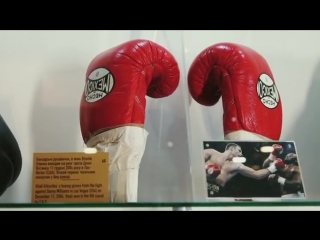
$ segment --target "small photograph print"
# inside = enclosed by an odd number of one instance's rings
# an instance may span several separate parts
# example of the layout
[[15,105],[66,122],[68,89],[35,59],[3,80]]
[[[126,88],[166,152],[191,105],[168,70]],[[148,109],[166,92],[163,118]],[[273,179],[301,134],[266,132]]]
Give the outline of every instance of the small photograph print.
[[205,168],[207,191],[207,195],[209,199],[222,198],[233,198],[237,199],[264,198],[295,199],[305,199],[304,184],[297,154],[295,142],[291,141],[281,142],[252,142],[208,141],[203,141],[203,156],[205,163]]

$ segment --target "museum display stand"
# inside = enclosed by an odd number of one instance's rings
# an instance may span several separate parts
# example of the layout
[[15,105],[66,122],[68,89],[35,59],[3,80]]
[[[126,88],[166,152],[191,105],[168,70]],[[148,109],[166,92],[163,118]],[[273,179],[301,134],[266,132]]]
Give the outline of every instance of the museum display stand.
[[304,202],[237,202],[195,203],[153,203],[119,204],[69,204],[0,204],[0,211],[22,211],[26,210],[35,211],[48,211],[63,210],[67,211],[71,210],[84,211],[230,211],[253,211],[264,210],[268,211],[277,210],[295,210],[293,211],[305,210],[316,211],[320,210],[320,201],[306,201]]

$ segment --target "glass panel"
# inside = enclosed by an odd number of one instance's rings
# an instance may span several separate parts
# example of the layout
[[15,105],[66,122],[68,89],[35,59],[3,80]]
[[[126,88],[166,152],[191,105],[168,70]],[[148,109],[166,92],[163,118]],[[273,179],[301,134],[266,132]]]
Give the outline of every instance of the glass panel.
[[[191,64],[201,51],[215,44],[222,43],[231,43],[242,44],[255,50],[258,54],[254,54],[255,58],[252,62],[246,55],[246,50],[240,47],[241,51],[232,53],[223,48],[225,55],[221,54],[212,59],[209,54],[213,54],[213,50],[202,57],[203,66],[216,65],[220,72],[216,72],[215,77],[225,76],[225,82],[229,81],[229,89],[233,87],[233,105],[226,100],[224,109],[221,97],[215,106],[204,106],[191,99],[188,111],[190,122],[189,130],[191,142],[189,143],[194,192],[194,202],[209,201],[205,199],[206,191],[202,184],[206,177],[202,174],[203,164],[199,164],[199,160],[203,146],[202,141],[241,140],[254,140],[253,135],[227,137],[229,135],[224,136],[224,130],[230,130],[222,123],[230,120],[235,123],[239,123],[249,116],[253,116],[253,120],[247,120],[254,123],[256,129],[260,132],[261,128],[270,129],[269,133],[274,132],[278,133],[282,126],[280,141],[295,140],[300,162],[300,167],[303,173],[307,201],[315,202],[320,200],[319,174],[320,168],[318,161],[316,146],[320,141],[317,121],[320,111],[316,103],[316,93],[320,83],[319,78],[319,58],[320,50],[312,51],[320,37],[320,32],[314,31],[302,32],[298,31],[184,31],[184,41],[186,48],[186,69],[190,69]],[[236,71],[239,69],[238,75],[246,79],[253,76],[252,69],[263,68],[263,58],[267,61],[273,75],[281,97],[283,121],[279,121],[280,110],[275,115],[258,110],[254,103],[257,89],[256,84],[249,89],[246,83],[235,82]],[[236,109],[230,110],[230,106],[237,109],[238,115],[229,119],[230,113]],[[246,103],[242,102],[247,96],[251,97]],[[205,74],[204,68],[197,74]],[[251,204],[266,204],[264,203],[246,203]],[[304,84],[299,84],[302,78]],[[241,125],[247,129],[251,127]],[[258,79],[252,79],[254,83]],[[263,119],[257,121],[263,115]],[[258,116],[254,117],[256,111]],[[303,205],[309,203],[298,203]],[[215,86],[211,86],[212,91]],[[238,64],[240,62],[245,64]]]

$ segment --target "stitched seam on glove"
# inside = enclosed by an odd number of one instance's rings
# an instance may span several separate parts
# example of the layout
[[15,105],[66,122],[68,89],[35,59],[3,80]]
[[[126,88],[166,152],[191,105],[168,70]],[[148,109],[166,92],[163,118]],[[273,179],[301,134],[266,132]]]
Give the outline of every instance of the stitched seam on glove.
[[145,117],[145,112],[140,101],[139,97],[136,95],[135,98],[135,100],[142,112]]

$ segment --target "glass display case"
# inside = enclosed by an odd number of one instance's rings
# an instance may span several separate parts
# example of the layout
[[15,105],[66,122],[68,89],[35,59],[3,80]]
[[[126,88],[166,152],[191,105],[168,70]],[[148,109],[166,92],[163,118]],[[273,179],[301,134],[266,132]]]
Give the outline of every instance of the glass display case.
[[[1,78],[2,84],[0,114],[17,141],[21,152],[22,166],[16,178],[0,197],[0,210],[25,209],[37,210],[50,209],[113,210],[161,210],[178,211],[201,210],[237,210],[278,209],[315,210],[320,208],[320,199],[318,151],[319,136],[317,120],[320,115],[316,94],[320,80],[320,70],[318,43],[320,39],[320,31],[306,31],[302,34],[298,31],[159,31],[2,31],[0,35],[2,67]],[[79,115],[80,100],[84,90],[88,66],[95,56],[124,42],[135,39],[146,39],[161,45],[174,56],[179,68],[179,84],[173,93],[162,98],[146,96],[145,122],[144,127],[148,134],[144,153],[139,168],[137,203],[78,202],[74,203],[32,201],[34,176],[34,153],[50,154],[59,153],[83,153],[91,149],[85,144],[81,134]],[[248,112],[237,118],[227,115],[226,97],[216,99],[216,104],[200,104],[195,91],[190,91],[190,75],[213,74],[203,68],[208,65],[232,64],[224,73],[224,67],[219,74],[224,77],[229,76],[229,84],[237,84],[233,77],[251,68],[240,67],[237,61],[250,62],[246,56],[250,55],[245,48],[237,48],[237,58],[233,54],[208,60],[211,54],[202,51],[215,44],[241,44],[257,51],[260,59],[255,56],[256,68],[266,64],[265,69],[275,82],[277,87],[269,86],[266,78],[260,77],[260,96],[272,92],[277,106],[264,105],[272,114],[252,108],[252,101],[247,100],[245,105],[238,105],[244,96],[251,96],[250,90],[259,96],[259,86],[234,87],[234,91],[242,92],[230,101],[242,111],[246,108]],[[239,158],[248,158],[243,162],[235,162],[236,170],[229,171],[228,181],[210,180],[210,176],[224,172],[223,167],[216,167],[215,163],[207,163],[210,154],[208,148],[222,153],[240,151]],[[263,137],[254,138],[250,135],[230,136],[226,131],[226,115],[234,123],[253,115],[257,116],[252,125],[259,125],[266,131]],[[297,180],[293,175],[279,174],[279,169],[288,167],[289,154],[296,154],[298,159],[295,168],[290,168],[290,172],[299,171],[301,175],[301,184],[294,187],[285,185],[285,180]],[[273,162],[266,165],[264,161],[274,153],[275,159],[283,160],[283,165]],[[284,198],[283,195],[303,192],[303,197]],[[281,150],[276,156],[274,144],[281,145]],[[0,148],[7,155],[8,147],[3,143]],[[0,155],[0,168],[5,166]],[[269,151],[261,151],[262,147],[269,147]],[[250,173],[247,168],[260,173]],[[199,61],[202,65],[194,70]],[[267,98],[260,97],[261,103]],[[215,90],[213,85],[208,91]],[[270,36],[277,41],[270,41]],[[118,84],[116,77],[114,84]]]

